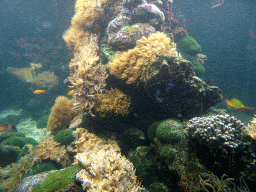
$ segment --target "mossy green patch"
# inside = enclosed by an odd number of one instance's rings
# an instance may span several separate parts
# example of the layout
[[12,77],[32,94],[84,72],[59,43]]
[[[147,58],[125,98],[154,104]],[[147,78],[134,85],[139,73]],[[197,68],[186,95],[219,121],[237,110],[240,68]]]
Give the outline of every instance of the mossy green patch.
[[65,169],[53,172],[48,174],[46,178],[44,180],[41,185],[37,185],[33,186],[33,191],[36,192],[40,192],[45,191],[50,192],[54,192],[59,191],[57,192],[62,192],[66,191],[67,186],[72,183],[75,182],[75,177],[77,172],[81,170],[81,167],[77,165]]
[[196,56],[197,54],[201,53],[201,47],[196,40],[192,37],[187,35],[188,36],[183,37],[177,44],[177,48],[178,52],[183,53],[185,53],[192,56]]
[[156,137],[160,142],[164,143],[168,143],[173,144],[178,142],[181,140],[183,133],[183,127],[182,123],[178,120],[172,119],[167,119],[158,124],[156,131]]
[[71,144],[74,140],[73,133],[72,129],[65,129],[60,131],[54,136],[54,140],[62,145],[67,145]]
[[62,165],[57,162],[53,160],[48,159],[46,160],[42,160],[42,161],[37,163],[33,165],[30,172],[29,172],[28,176],[33,175],[44,172],[54,170],[61,169],[62,167]]
[[0,147],[0,166],[5,166],[17,161],[18,161],[19,158],[22,151],[19,147],[15,146],[5,145],[1,144]]
[[31,138],[26,138],[18,136],[14,136],[6,139],[0,144],[5,145],[17,146],[21,148],[25,146],[27,144],[37,145],[38,143],[38,142]]

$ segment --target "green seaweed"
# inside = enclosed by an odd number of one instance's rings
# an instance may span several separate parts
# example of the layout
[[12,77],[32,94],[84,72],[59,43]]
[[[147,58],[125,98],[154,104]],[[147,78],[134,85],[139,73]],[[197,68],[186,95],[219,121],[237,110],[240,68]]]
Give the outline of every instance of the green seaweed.
[[43,192],[41,191],[53,192],[57,191],[62,192],[66,191],[67,186],[72,183],[75,182],[75,177],[77,172],[81,170],[81,167],[77,165],[68,168],[52,172],[53,173],[49,173],[42,183],[41,185],[34,185],[33,188],[34,192]]

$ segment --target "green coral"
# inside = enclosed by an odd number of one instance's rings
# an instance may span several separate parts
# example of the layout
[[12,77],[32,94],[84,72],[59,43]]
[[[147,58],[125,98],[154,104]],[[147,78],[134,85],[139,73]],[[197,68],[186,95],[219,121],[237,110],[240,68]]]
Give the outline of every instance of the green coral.
[[148,136],[150,140],[154,140],[154,139],[156,136],[156,130],[160,122],[161,121],[156,121],[158,122],[155,122],[149,126],[148,131]]
[[158,124],[156,131],[156,138],[162,143],[167,143],[174,144],[180,141],[182,137],[182,135],[184,135],[183,131],[183,127],[182,123],[178,120],[172,119],[166,119],[168,120],[164,120]]
[[177,51],[181,54],[183,58],[189,61],[194,65],[194,69],[197,75],[200,76],[205,72],[205,68],[203,64],[200,62],[196,56],[201,53],[201,47],[196,40],[192,37],[187,35],[188,36],[183,37],[177,44]]
[[26,138],[18,136],[14,136],[6,139],[2,142],[1,141],[1,145],[6,145],[17,146],[21,148],[25,146],[27,144],[37,145],[38,143],[38,142],[31,138]]
[[54,140],[62,145],[68,145],[72,143],[74,141],[73,132],[71,129],[65,129],[60,131],[54,136]]
[[201,53],[201,47],[193,37],[186,35],[188,36],[183,37],[177,44],[177,48],[178,52],[187,54],[192,56],[196,56],[197,54]]
[[37,185],[33,186],[33,191],[37,192],[48,191],[46,192],[51,192],[60,191],[58,192],[64,191],[62,192],[66,191],[67,186],[72,183],[75,182],[75,177],[77,172],[81,170],[81,167],[79,166],[73,166],[71,167],[50,173],[47,176],[44,180],[41,185]]
[[0,147],[0,166],[5,166],[17,161],[19,158],[22,151],[19,147],[16,146],[4,145],[1,144]]
[[62,168],[62,165],[55,161],[48,159],[47,160],[43,160],[33,165],[30,172],[29,172],[28,176],[33,175],[44,172],[48,171],[55,170]]
[[160,183],[154,182],[156,183],[152,183],[149,188],[149,191],[152,192],[169,192],[169,190],[167,186],[161,183]]
[[163,157],[168,164],[172,164],[174,162],[176,155],[177,151],[173,148],[172,147],[170,144],[167,144],[165,145],[160,148],[159,149],[161,157]]

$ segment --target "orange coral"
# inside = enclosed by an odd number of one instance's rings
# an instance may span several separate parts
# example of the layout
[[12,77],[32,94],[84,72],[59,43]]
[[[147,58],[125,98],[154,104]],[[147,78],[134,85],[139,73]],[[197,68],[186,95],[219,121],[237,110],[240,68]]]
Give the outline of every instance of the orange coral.
[[129,112],[131,101],[131,99],[124,94],[124,93],[117,89],[112,89],[103,93],[98,93],[96,96],[96,103],[95,110],[100,113],[101,118],[102,117],[105,117],[113,115],[125,115]]
[[164,54],[169,55],[173,55],[177,56],[176,47],[174,43],[171,44],[171,40],[164,33],[160,32],[152,33],[148,38],[144,37],[136,42],[136,46],[135,48],[117,55],[113,61],[108,64],[111,74],[112,74],[120,78],[125,79],[127,84],[138,83],[140,82],[145,83],[149,77],[149,71],[150,67],[156,60],[157,55]]
[[55,135],[57,132],[70,126],[69,125],[69,124],[76,114],[74,110],[72,109],[73,105],[73,101],[64,96],[59,96],[55,101],[55,103],[51,111],[51,113],[48,120],[47,126],[48,128],[51,132],[51,134]]

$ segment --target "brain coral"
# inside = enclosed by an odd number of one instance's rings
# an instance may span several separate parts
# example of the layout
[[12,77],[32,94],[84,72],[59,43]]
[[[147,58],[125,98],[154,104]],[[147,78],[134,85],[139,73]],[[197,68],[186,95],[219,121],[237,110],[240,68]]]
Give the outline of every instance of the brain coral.
[[148,38],[144,37],[136,42],[136,46],[134,49],[130,49],[129,51],[118,54],[114,60],[108,64],[111,74],[112,74],[120,78],[125,79],[127,84],[137,83],[138,84],[139,82],[146,83],[148,76],[148,74],[151,64],[156,61],[156,56],[162,54],[173,55],[171,54],[177,55],[176,49],[174,43],[171,44],[171,40],[165,34],[160,32],[152,33]]

